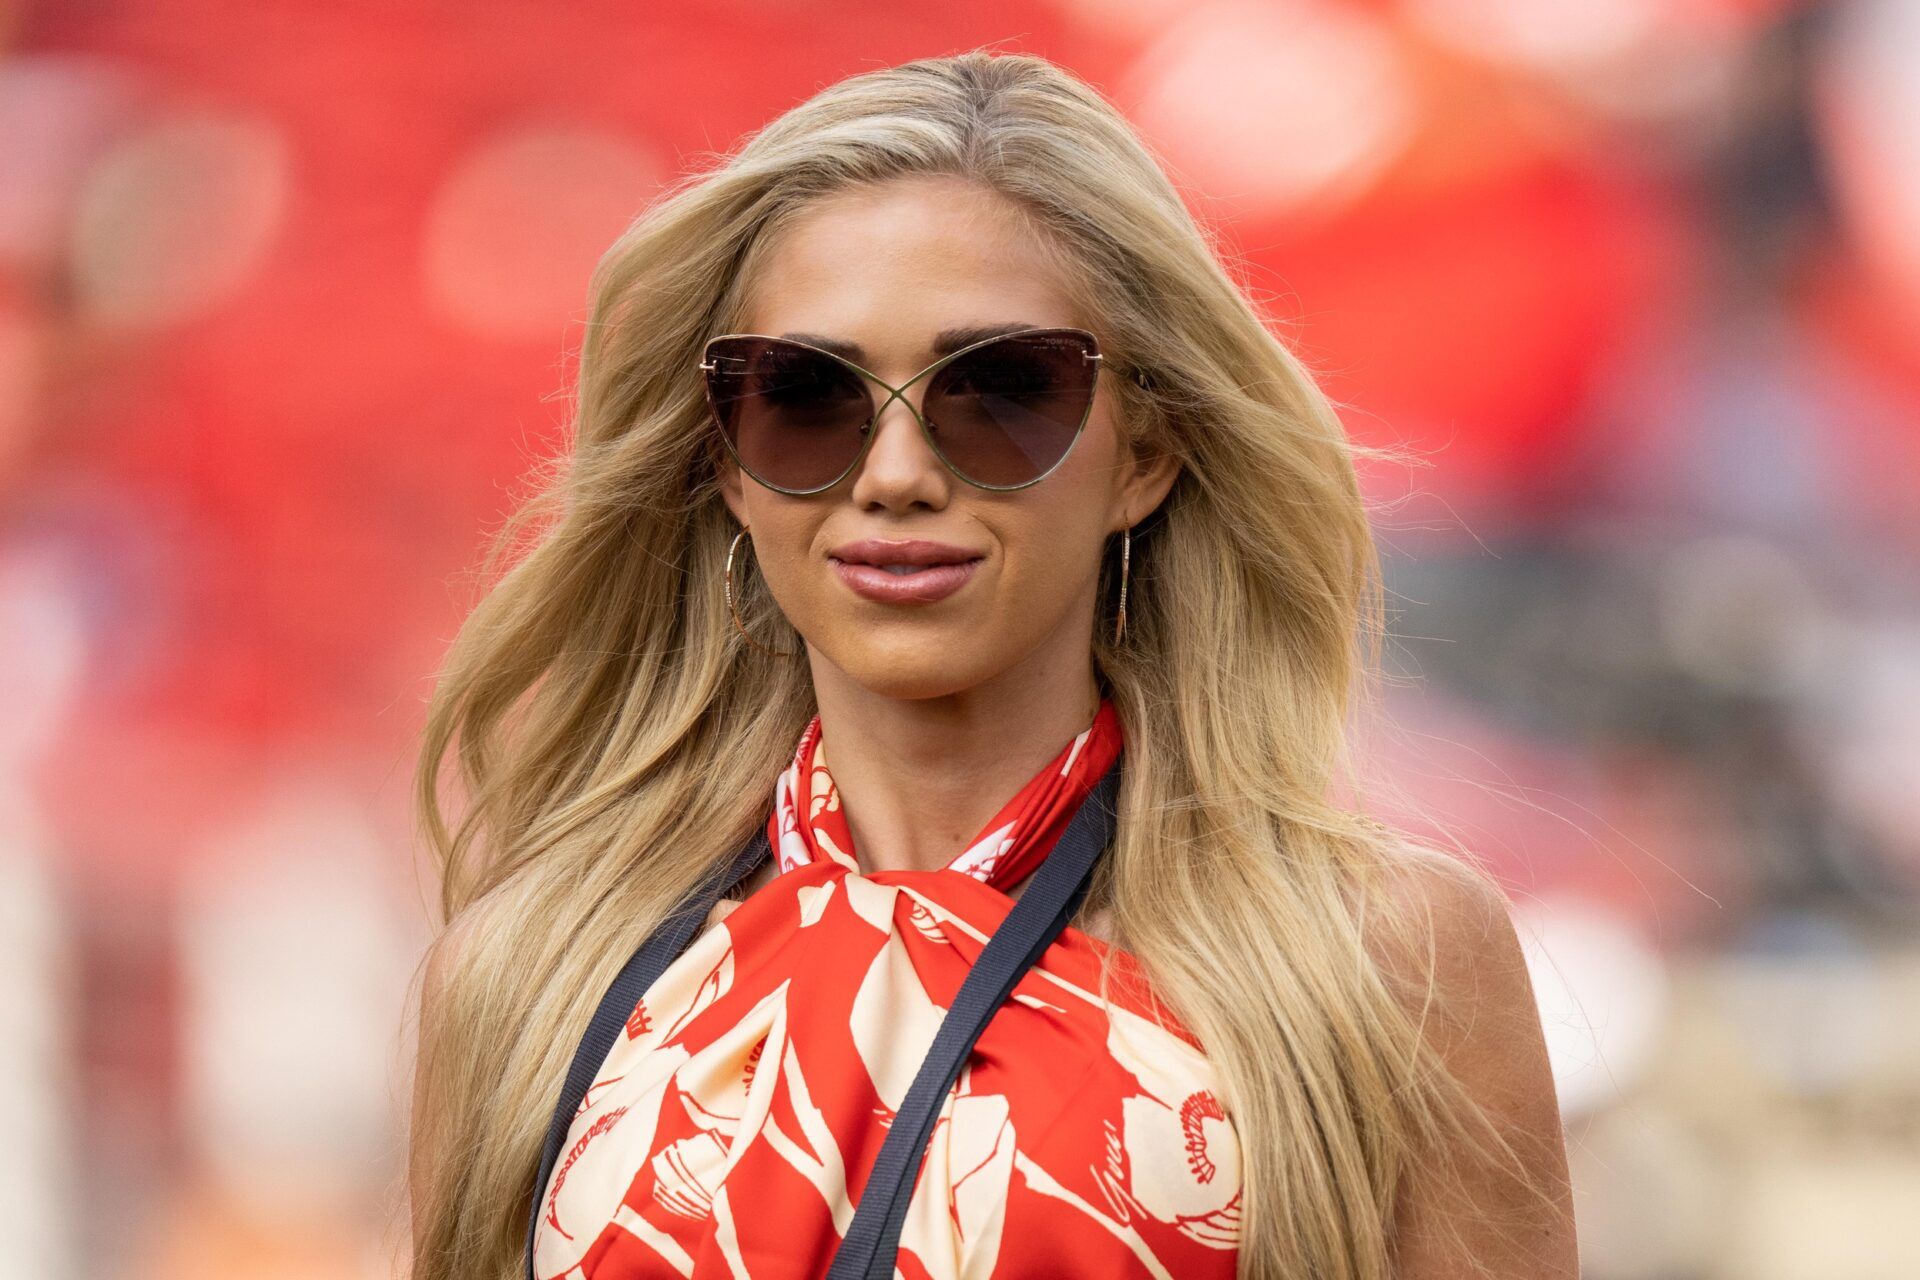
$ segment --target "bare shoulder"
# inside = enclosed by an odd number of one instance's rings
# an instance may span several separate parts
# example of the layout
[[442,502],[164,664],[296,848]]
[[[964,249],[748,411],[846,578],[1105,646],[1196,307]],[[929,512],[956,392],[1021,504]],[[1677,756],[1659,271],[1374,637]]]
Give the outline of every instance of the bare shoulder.
[[1460,1008],[1460,1001],[1478,1002],[1490,998],[1512,1005],[1524,998],[1527,1015],[1533,1014],[1533,1000],[1521,946],[1512,921],[1508,899],[1498,885],[1463,863],[1423,853],[1395,864],[1382,878],[1374,898],[1364,904],[1365,935],[1371,954],[1397,989],[1423,998],[1429,989],[1450,1008]]
[[1429,854],[1396,867],[1384,880],[1377,900],[1369,904],[1365,938],[1381,973],[1454,1072],[1468,1078],[1485,1100],[1526,1106],[1537,1124],[1558,1116],[1531,977],[1506,895],[1495,882],[1464,864]]
[[1477,1273],[1496,1278],[1577,1277],[1578,1265],[1562,1124],[1537,1003],[1507,896],[1496,883],[1462,863],[1428,854],[1394,867],[1369,911],[1376,923],[1366,929],[1370,952],[1432,1047],[1517,1155],[1525,1172],[1464,1160],[1444,1174],[1411,1175],[1396,1208],[1395,1229],[1399,1280],[1435,1280],[1476,1273],[1471,1263],[1491,1266]]

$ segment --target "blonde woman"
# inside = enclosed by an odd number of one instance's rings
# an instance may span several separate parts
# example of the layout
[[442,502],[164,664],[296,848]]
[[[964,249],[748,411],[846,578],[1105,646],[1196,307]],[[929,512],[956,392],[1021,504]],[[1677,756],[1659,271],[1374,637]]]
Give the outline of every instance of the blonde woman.
[[[1335,1280],[1573,1277],[1577,1267],[1558,1111],[1525,969],[1498,887],[1462,860],[1393,835],[1354,809],[1342,730],[1377,648],[1378,573],[1349,443],[1329,403],[1249,305],[1143,144],[1101,96],[1045,59],[978,51],[859,74],[798,105],[656,204],[606,253],[594,277],[571,451],[497,548],[516,553],[457,638],[432,704],[417,794],[444,871],[445,926],[425,966],[410,1164],[415,1280],[695,1277],[1259,1277]],[[450,755],[468,804],[456,825],[436,797]]]

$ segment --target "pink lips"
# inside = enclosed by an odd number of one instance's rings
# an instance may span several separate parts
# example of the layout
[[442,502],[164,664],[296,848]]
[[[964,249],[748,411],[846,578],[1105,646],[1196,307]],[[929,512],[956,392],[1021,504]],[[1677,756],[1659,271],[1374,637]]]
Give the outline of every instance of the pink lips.
[[[984,557],[964,548],[918,539],[895,541],[865,539],[836,547],[829,557],[837,574],[856,594],[879,603],[931,602],[950,596],[971,578]],[[880,565],[913,565],[910,572],[891,572]]]

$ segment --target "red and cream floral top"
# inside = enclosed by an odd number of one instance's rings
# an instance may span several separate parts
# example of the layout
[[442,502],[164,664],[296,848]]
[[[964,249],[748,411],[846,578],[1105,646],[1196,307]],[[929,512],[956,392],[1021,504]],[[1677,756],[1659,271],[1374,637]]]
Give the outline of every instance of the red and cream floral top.
[[[1123,746],[1117,712],[1104,699],[1093,722],[1033,777],[944,869],[861,872],[814,717],[777,782],[769,832],[780,872],[692,942],[638,1003],[578,1110],[544,1195],[533,1246],[539,1280],[626,1280],[674,1276],[713,1280],[791,1280],[825,1274],[881,1145],[949,1003],[1013,900],[1007,892],[1035,869]],[[909,1280],[1033,1280],[1071,1275],[1197,1279],[1234,1275],[1241,1206],[1239,1148],[1199,1044],[1150,993],[1132,957],[1116,948],[1112,1004],[1097,997],[1098,960],[1109,945],[1068,925],[990,1022],[950,1091],[927,1148],[900,1238],[897,1273]]]

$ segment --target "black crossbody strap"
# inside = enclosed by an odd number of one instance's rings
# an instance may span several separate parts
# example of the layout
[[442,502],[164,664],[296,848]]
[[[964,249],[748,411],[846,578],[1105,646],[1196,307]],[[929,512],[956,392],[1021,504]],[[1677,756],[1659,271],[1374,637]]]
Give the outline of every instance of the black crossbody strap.
[[[988,1022],[1072,918],[1089,889],[1091,872],[1112,838],[1123,762],[1118,760],[1096,784],[969,971],[893,1121],[828,1275],[829,1280],[892,1280],[899,1235],[927,1145],[947,1093]],[[604,994],[577,1048],[551,1121],[533,1193],[525,1255],[527,1280],[534,1280],[533,1245],[546,1186],[582,1099],[640,998],[688,945],[722,893],[748,876],[772,850],[761,827],[720,876],[711,877],[685,900],[635,952]]]
[[853,1219],[827,1274],[827,1280],[893,1280],[898,1241],[926,1147],[948,1092],[982,1032],[1015,987],[1062,931],[1085,896],[1093,868],[1107,846],[1115,824],[1122,762],[1117,759],[1086,797],[1065,831],[977,958],[940,1025],[920,1069],[897,1112],[865,1184]]
[[536,1180],[527,1231],[525,1274],[528,1280],[535,1280],[533,1247],[544,1192],[581,1100],[642,996],[666,968],[685,950],[722,894],[748,876],[772,850],[763,824],[719,875],[709,875],[634,952],[604,994],[574,1055],[551,1119]]

